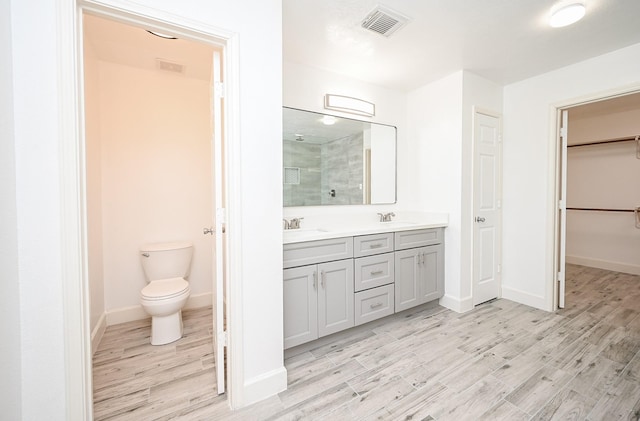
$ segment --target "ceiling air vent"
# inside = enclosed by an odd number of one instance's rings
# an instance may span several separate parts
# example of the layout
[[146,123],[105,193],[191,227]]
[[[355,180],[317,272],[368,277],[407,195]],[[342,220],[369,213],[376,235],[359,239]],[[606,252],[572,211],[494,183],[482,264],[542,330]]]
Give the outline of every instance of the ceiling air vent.
[[160,70],[177,73],[183,74],[185,69],[185,66],[181,64],[173,62],[168,61],[163,59],[156,59],[157,68]]
[[366,29],[370,30],[386,37],[388,37],[402,27],[408,22],[408,18],[399,13],[382,6],[378,6],[371,12],[367,16],[362,22],[361,26]]

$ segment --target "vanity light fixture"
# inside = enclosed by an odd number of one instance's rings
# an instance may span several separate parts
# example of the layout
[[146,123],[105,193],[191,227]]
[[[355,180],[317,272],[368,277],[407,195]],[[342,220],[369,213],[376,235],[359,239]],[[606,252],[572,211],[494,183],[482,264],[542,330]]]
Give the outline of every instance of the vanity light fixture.
[[375,104],[360,99],[344,96],[332,94],[326,94],[324,98],[324,108],[368,117],[373,117],[375,114]]
[[557,2],[551,9],[549,23],[550,27],[562,27],[570,25],[578,21],[584,17],[586,12],[584,1],[580,0],[565,0]]

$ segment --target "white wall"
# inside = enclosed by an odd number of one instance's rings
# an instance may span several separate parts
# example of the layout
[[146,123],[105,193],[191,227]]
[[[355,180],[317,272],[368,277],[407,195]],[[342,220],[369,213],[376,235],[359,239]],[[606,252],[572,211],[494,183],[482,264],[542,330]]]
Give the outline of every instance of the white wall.
[[[187,241],[194,244],[194,252],[189,279],[192,296],[212,291],[212,237],[203,235],[202,229],[212,224],[212,180],[209,82],[157,70],[151,71],[100,61],[100,76],[99,97],[91,99],[99,101],[101,162],[96,164],[102,168],[102,231],[104,258],[104,282],[105,308],[108,312],[131,306],[139,306],[139,292],[146,284],[140,260],[139,247],[150,242]],[[91,168],[94,162],[89,160],[87,167]]]
[[21,419],[22,391],[20,387],[21,381],[21,344],[20,311],[19,257],[18,244],[16,198],[16,180],[15,143],[12,74],[12,51],[11,2],[7,0],[0,0],[0,54],[3,58],[3,64],[0,68],[0,137],[0,188],[2,199],[0,210],[0,266],[3,272],[0,288],[0,317],[3,321],[0,325],[0,356],[0,371],[2,375],[0,381],[0,403],[3,418],[15,420]]
[[555,124],[554,104],[566,104],[634,85],[640,86],[640,43],[592,59],[532,78],[506,86],[504,92],[504,175],[503,196],[504,200],[503,297],[512,299],[543,309],[552,310],[553,285],[554,195],[555,178],[554,174]]
[[65,358],[64,347],[62,270],[61,199],[59,163],[60,151],[59,143],[58,96],[59,91],[57,70],[56,1],[39,2],[36,14],[32,4],[19,1],[11,1],[11,18],[13,105],[15,150],[15,185],[17,221],[14,227],[17,231],[18,255],[20,338],[12,352],[21,352],[21,381],[12,386],[22,390],[22,419],[30,420],[43,419],[65,419]]
[[[14,118],[16,207],[17,221],[9,225],[11,232],[17,232],[17,266],[20,291],[20,342],[11,343],[11,354],[21,353],[21,380],[12,385],[22,393],[22,419],[67,420],[66,389],[79,383],[80,373],[67,379],[68,367],[77,365],[77,361],[65,361],[65,354],[73,355],[72,349],[65,350],[65,312],[62,273],[63,255],[76,256],[76,250],[63,250],[61,178],[61,121],[59,100],[69,91],[59,84],[57,48],[74,40],[58,37],[58,31],[69,30],[61,24],[58,7],[65,8],[62,3],[52,0],[41,0],[35,10],[30,2],[11,1],[12,76],[2,73],[3,85],[8,81],[13,84],[13,112]],[[242,158],[241,181],[234,186],[242,204],[237,220],[229,221],[229,227],[241,227],[232,244],[232,250],[242,250],[232,257],[241,288],[239,296],[243,311],[239,316],[242,328],[235,340],[242,365],[239,405],[277,393],[286,383],[286,372],[283,368],[282,336],[281,233],[282,194],[281,189],[281,113],[282,97],[281,74],[281,1],[262,1],[194,0],[187,3],[169,0],[147,0],[127,3],[111,0],[103,2],[127,9],[143,7],[151,15],[171,22],[176,16],[224,29],[236,37],[239,96],[233,104],[238,112],[238,128],[230,128],[234,148],[239,148]],[[2,183],[3,193],[10,188]],[[3,95],[3,112],[7,100]]]
[[[330,93],[358,98],[374,103],[376,107],[376,115],[371,118],[361,117],[362,120],[395,126],[397,127],[397,145],[398,163],[404,162],[411,154],[407,147],[406,106],[406,93],[377,86],[334,73],[311,67],[290,62],[285,62],[283,68],[283,106],[324,113],[324,94]],[[397,204],[389,205],[292,207],[284,208],[283,213],[285,217],[320,215],[337,215],[347,213],[361,213],[370,214],[374,219],[376,212],[392,211],[402,208],[407,209],[407,204],[412,194],[406,187],[410,174],[408,167],[400,164],[397,171]],[[357,116],[333,111],[328,114],[339,115],[349,118],[361,119]]]
[[444,306],[460,308],[461,286],[460,282],[461,246],[461,184],[462,126],[463,72],[459,71],[444,78],[408,93],[407,112],[409,124],[407,148],[411,153],[405,156],[403,164],[410,168],[411,174],[406,181],[411,195],[409,205],[411,209],[449,213],[449,224],[445,231],[445,297],[441,300]]
[[[636,157],[636,146],[634,142],[619,143],[568,148],[567,207],[631,209],[640,206],[640,188],[636,185],[640,177],[640,162]],[[640,274],[640,230],[635,227],[634,215],[630,213],[614,213],[575,211],[568,211],[567,216],[567,238],[566,253],[568,262],[611,270]],[[573,109],[569,111],[569,125],[568,138],[569,144],[634,136],[640,132],[640,102],[638,108],[584,117],[574,117]]]

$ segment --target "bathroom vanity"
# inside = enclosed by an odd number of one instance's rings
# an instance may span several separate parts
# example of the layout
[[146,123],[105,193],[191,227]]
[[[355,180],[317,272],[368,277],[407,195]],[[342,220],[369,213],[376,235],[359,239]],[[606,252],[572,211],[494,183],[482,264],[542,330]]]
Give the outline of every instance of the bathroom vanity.
[[341,230],[332,231],[319,229],[285,233],[283,250],[284,270],[284,348],[286,349],[438,299],[444,295],[444,251],[443,232],[445,224],[406,224],[392,223],[348,231]]

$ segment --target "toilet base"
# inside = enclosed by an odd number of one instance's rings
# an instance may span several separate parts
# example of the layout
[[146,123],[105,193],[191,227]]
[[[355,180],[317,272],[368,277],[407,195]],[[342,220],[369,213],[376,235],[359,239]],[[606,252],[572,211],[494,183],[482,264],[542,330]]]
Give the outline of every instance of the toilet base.
[[151,345],[162,345],[170,343],[182,338],[183,334],[183,327],[181,311],[182,310],[167,316],[152,316],[151,337]]

